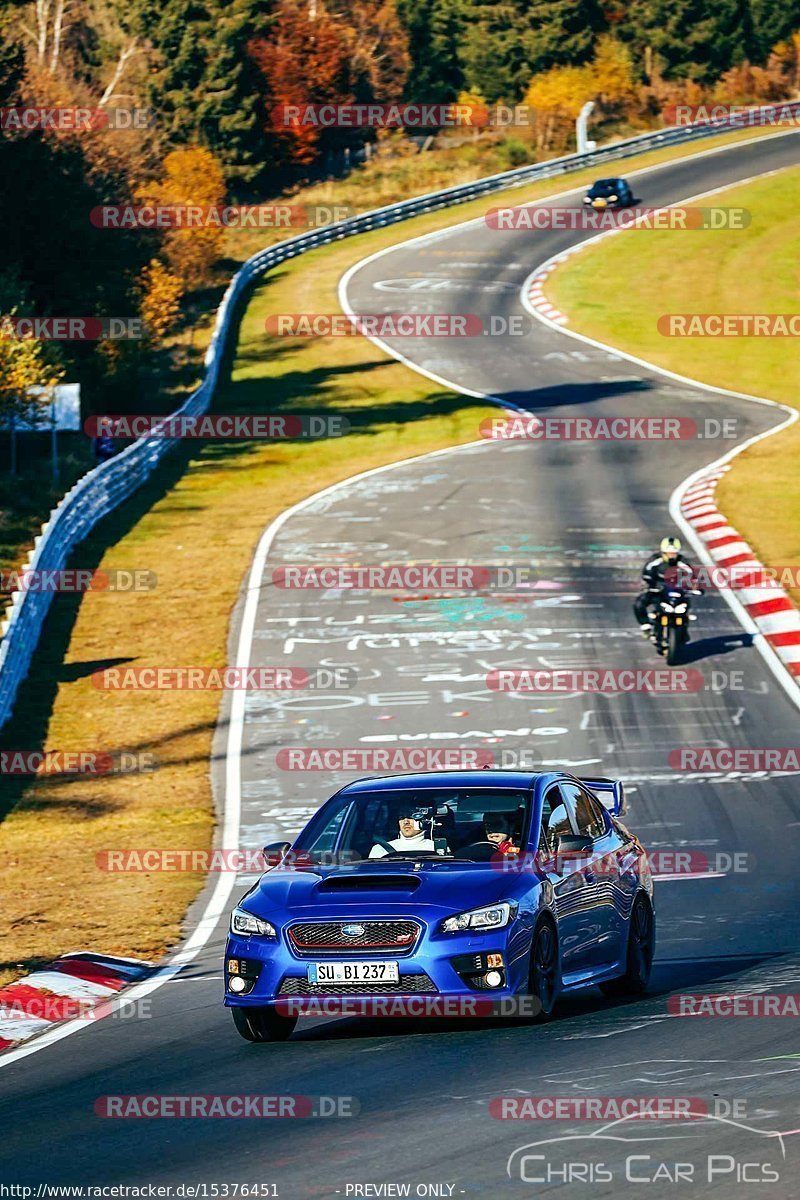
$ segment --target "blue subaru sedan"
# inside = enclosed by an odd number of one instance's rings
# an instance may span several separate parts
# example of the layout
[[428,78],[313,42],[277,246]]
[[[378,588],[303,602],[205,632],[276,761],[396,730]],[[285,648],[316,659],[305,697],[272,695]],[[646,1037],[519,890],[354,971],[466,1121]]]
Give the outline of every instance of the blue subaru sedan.
[[416,1015],[523,1015],[540,1022],[551,1018],[560,994],[597,985],[608,993],[637,994],[648,988],[656,936],[652,879],[643,846],[622,822],[623,788],[619,780],[575,778],[568,773],[474,770],[370,778],[347,784],[322,806],[295,841],[265,847],[266,871],[233,911],[225,954],[225,999],[240,1035],[255,1042],[287,1039],[301,1014],[384,1013]]

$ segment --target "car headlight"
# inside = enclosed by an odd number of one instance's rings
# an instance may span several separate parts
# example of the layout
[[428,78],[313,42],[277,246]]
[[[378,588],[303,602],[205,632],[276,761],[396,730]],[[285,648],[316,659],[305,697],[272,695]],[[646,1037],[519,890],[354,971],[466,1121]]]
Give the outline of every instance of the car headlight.
[[257,935],[273,939],[277,939],[277,932],[272,924],[238,907],[232,911],[230,926],[230,930],[234,935],[243,936]]
[[607,198],[609,202],[617,202],[619,198],[616,194],[612,194]]
[[687,609],[687,603],[683,603],[674,606],[674,613],[685,613]]
[[518,907],[515,903],[502,902],[498,904],[468,911],[448,918],[443,921],[441,927],[443,932],[456,932],[468,930],[492,930],[501,928],[507,925],[516,914]]
[[662,611],[671,613],[675,611],[674,607],[668,603],[662,602],[661,609],[662,607]]

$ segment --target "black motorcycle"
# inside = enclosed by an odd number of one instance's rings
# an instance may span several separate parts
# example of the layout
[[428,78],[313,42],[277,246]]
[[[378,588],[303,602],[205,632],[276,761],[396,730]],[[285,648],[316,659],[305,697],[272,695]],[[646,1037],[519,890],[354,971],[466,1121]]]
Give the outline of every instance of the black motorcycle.
[[649,609],[649,615],[653,625],[653,637],[658,653],[666,656],[668,665],[672,666],[678,663],[683,648],[689,637],[689,622],[697,619],[690,611],[690,597],[703,594],[702,590],[697,589],[666,586],[654,597]]

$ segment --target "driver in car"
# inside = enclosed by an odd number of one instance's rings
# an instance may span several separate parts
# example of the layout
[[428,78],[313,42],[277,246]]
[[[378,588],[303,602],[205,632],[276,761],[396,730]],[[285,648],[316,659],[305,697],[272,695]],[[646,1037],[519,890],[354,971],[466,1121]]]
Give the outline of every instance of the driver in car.
[[518,855],[520,851],[519,847],[515,842],[511,819],[506,814],[489,812],[484,814],[484,827],[486,840],[496,844],[500,853],[508,855]]
[[434,851],[436,847],[434,843],[426,833],[411,809],[401,813],[398,818],[399,836],[384,844],[375,843],[370,851],[369,859],[383,857],[390,853],[389,847],[398,852]]

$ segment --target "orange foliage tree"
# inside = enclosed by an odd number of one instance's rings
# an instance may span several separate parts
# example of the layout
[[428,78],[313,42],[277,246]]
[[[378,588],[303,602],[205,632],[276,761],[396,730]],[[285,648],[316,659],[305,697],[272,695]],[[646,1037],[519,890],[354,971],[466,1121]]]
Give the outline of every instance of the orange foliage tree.
[[267,129],[281,159],[301,165],[310,164],[317,156],[321,131],[318,125],[294,119],[287,123],[284,116],[286,107],[297,106],[302,109],[311,104],[348,104],[354,99],[348,87],[348,65],[349,43],[347,27],[320,5],[312,6],[299,5],[284,0],[276,7],[275,18],[269,37],[252,39],[247,50],[264,76],[268,113]]
[[226,192],[221,165],[209,150],[197,146],[172,151],[164,158],[162,179],[151,181],[136,190],[137,203],[167,207],[180,206],[200,207],[204,215],[202,223],[193,227],[169,229],[164,238],[163,252],[170,271],[187,291],[208,283],[210,270],[222,255],[224,242],[224,228],[212,220],[206,219],[206,214],[218,212],[224,204]]

